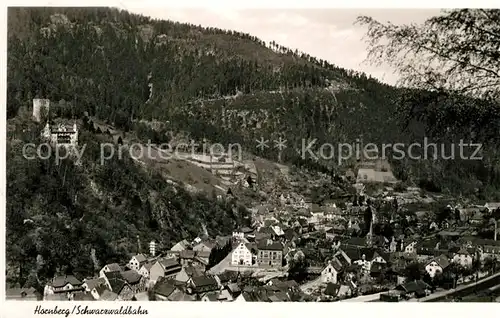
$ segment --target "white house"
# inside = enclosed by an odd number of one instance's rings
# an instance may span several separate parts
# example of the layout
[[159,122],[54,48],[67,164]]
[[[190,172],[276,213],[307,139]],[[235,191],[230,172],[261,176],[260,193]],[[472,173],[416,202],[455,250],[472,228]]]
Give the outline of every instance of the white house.
[[122,269],[119,264],[115,263],[111,263],[106,265],[101,269],[99,273],[99,277],[104,277],[106,272],[111,272],[122,271]]
[[147,259],[145,255],[143,254],[138,254],[134,256],[133,256],[129,262],[128,265],[129,268],[138,272],[144,263],[146,263]]
[[240,242],[238,246],[233,250],[232,255],[232,265],[242,265],[251,266],[252,264],[253,259],[254,255],[251,251],[251,249],[250,245],[243,242]]
[[48,140],[55,145],[74,146],[78,146],[78,128],[76,122],[72,125],[63,124],[59,124],[51,126],[47,122],[42,132],[42,137]]
[[99,300],[105,291],[110,291],[108,288],[107,284],[105,283],[106,284],[95,286],[90,292],[90,293],[95,300]]
[[440,255],[440,256],[430,261],[425,267],[425,269],[431,278],[435,277],[437,274],[442,273],[445,268],[449,266],[449,262],[448,258],[444,255]]
[[363,271],[369,272],[371,268],[371,263],[370,261],[366,259],[366,255],[363,254],[361,258],[361,259],[354,261],[353,263],[362,267]]
[[458,252],[454,254],[454,256],[452,260],[453,262],[465,267],[470,267],[472,266],[473,258],[471,254],[465,248],[461,248]]
[[417,243],[416,241],[412,241],[412,242],[406,245],[404,251],[405,253],[410,254],[415,254],[417,251]]
[[244,238],[244,233],[239,230],[236,230],[235,232],[234,230],[232,234],[233,238],[238,239],[240,240]]
[[326,267],[321,271],[321,281],[324,283],[332,283],[336,284],[337,283],[337,279],[338,273],[340,270],[340,266],[336,262],[332,262],[330,261]]
[[378,252],[371,249],[363,249],[362,252],[361,259],[355,260],[353,263],[358,265],[362,267],[363,270],[368,272],[372,269],[371,268],[374,263],[385,264],[387,263],[387,260]]
[[150,276],[150,272],[151,268],[154,264],[154,262],[147,262],[143,264],[139,270],[139,274],[140,274],[144,277],[149,278]]

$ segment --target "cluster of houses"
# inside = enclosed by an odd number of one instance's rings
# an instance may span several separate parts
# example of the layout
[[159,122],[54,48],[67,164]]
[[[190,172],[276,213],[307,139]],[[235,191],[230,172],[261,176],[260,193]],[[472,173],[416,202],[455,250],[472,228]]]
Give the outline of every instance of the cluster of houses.
[[[210,274],[206,269],[210,252],[215,246],[225,244],[224,239],[232,239],[221,237],[219,242],[212,240],[202,240],[198,238],[191,243],[186,240],[177,243],[163,256],[159,257],[155,256],[155,246],[151,243],[149,255],[139,254],[132,256],[128,263],[124,265],[114,263],[105,265],[99,272],[98,276],[81,280],[73,275],[57,276],[47,283],[42,296],[43,300],[85,300],[114,301],[118,300],[129,301],[157,300],[162,301],[243,301],[250,300],[248,290],[243,292],[240,284],[236,283],[246,274],[230,270],[217,274]],[[281,266],[282,254],[274,256],[268,255],[259,260],[271,266]],[[10,289],[10,299],[34,299],[25,295],[27,291],[20,289]],[[288,287],[277,287],[277,281],[271,289],[277,292],[287,292]],[[232,242],[236,251],[240,245],[236,238]],[[273,248],[279,249],[276,243]],[[289,288],[296,288],[296,284]],[[280,293],[276,297],[282,297]]]
[[[391,289],[410,296],[425,296],[429,291],[428,285],[422,281],[408,278],[408,265],[418,263],[418,270],[432,279],[445,272],[453,264],[470,269],[489,260],[495,262],[500,261],[500,242],[495,239],[483,239],[476,236],[474,223],[457,223],[450,225],[445,221],[438,225],[425,214],[408,217],[407,211],[388,216],[380,212],[374,213],[368,228],[365,213],[371,206],[370,200],[358,200],[359,204],[348,203],[341,209],[329,200],[317,206],[302,199],[293,200],[283,194],[280,198],[282,204],[260,206],[253,210],[253,226],[235,229],[231,235],[212,239],[205,236],[191,242],[183,240],[173,245],[169,251],[160,256],[156,256],[155,243],[151,242],[149,254],[138,254],[131,257],[127,264],[106,264],[95,277],[80,280],[72,275],[59,276],[48,282],[42,296],[44,300],[147,300],[180,301],[304,301],[331,300]],[[291,263],[299,259],[306,259],[304,271],[307,279],[299,284],[288,276]],[[34,299],[34,289],[9,289],[7,297],[13,299]],[[229,245],[232,249],[214,266],[208,267],[211,252]],[[387,222],[393,229],[392,234],[389,238],[373,231],[374,224]],[[254,274],[262,272],[274,274],[260,277],[257,284],[246,284],[244,279],[256,279]],[[481,213],[491,213],[498,206],[491,203],[485,206]]]
[[[271,302],[333,300],[381,290],[395,289],[410,297],[426,295],[429,289],[428,284],[418,279],[408,279],[407,267],[417,262],[420,272],[428,274],[431,279],[443,273],[453,264],[472,269],[476,263],[484,263],[488,260],[500,261],[500,242],[496,240],[497,230],[495,221],[494,237],[490,239],[478,238],[477,231],[487,214],[500,209],[500,203],[489,203],[482,207],[457,207],[451,210],[457,217],[436,222],[429,211],[410,213],[400,206],[410,203],[415,196],[409,191],[405,194],[395,194],[392,188],[387,188],[381,199],[365,197],[363,182],[394,182],[392,174],[385,166],[359,168],[357,178],[351,170],[347,178],[357,180],[356,188],[360,197],[353,201],[351,197],[344,200],[323,200],[320,205],[292,192],[273,194],[268,203],[253,208],[251,226],[236,229],[228,237],[198,238],[192,241],[183,240],[173,245],[167,253],[157,256],[154,242],[150,246],[150,253],[133,255],[126,264],[107,263],[94,277],[82,279],[72,275],[57,276],[47,283],[41,296],[32,288],[7,289],[7,298],[15,299],[127,301],[132,300],[187,301],[262,301]],[[300,285],[288,276],[291,263],[305,258],[304,273],[308,278]],[[230,252],[214,266],[209,268],[210,255],[215,250],[225,246],[230,242]],[[390,204],[394,201],[398,206],[389,214],[378,211],[372,203],[376,200]],[[36,101],[33,116],[39,121],[41,109],[48,108],[48,101]],[[234,170],[234,162],[216,162],[215,170]],[[382,235],[374,230],[375,224],[391,226],[391,235]],[[258,279],[259,284],[245,284],[257,272],[274,273]],[[104,129],[93,120],[95,128]],[[366,217],[368,209],[371,213],[370,220]],[[57,135],[59,130],[47,130]],[[60,136],[71,134],[71,129]],[[209,158],[210,168],[215,163]],[[207,163],[200,159],[198,164]]]

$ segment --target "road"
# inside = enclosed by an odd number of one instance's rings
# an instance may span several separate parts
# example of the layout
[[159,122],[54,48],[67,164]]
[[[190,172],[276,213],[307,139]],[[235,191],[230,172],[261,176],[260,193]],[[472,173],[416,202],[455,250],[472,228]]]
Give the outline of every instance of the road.
[[367,295],[360,296],[353,298],[342,300],[340,301],[343,302],[374,302],[379,300],[381,294],[386,293],[386,291],[378,293]]
[[464,285],[459,286],[455,289],[446,290],[434,293],[426,297],[419,299],[412,299],[409,301],[416,302],[429,302],[446,301],[446,298],[452,297],[459,294],[462,298],[466,295],[474,293],[478,291],[486,289],[498,284],[500,280],[500,273],[496,273],[496,274],[486,277],[476,282],[470,284]]

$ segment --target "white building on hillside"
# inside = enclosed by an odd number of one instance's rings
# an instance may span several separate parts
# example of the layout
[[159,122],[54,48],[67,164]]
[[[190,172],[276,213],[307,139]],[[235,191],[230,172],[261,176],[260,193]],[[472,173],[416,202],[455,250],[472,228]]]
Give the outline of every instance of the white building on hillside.
[[52,125],[52,126],[47,123],[42,133],[42,137],[50,141],[51,144],[58,145],[76,147],[78,144],[78,128],[76,122],[72,125],[62,124]]
[[254,254],[252,253],[252,249],[249,243],[240,242],[238,246],[233,250],[232,255],[232,265],[240,265],[251,266],[253,262]]

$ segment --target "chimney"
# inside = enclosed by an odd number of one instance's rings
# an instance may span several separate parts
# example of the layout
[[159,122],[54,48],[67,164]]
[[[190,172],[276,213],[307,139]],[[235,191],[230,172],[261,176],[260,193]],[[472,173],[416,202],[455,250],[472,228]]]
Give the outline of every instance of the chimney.
[[365,261],[366,260],[366,256],[364,253],[362,256],[362,260]]
[[267,245],[271,245],[273,242],[273,240],[271,239],[267,239]]

